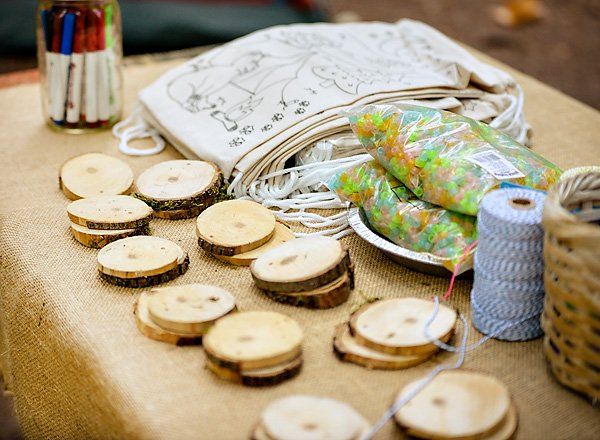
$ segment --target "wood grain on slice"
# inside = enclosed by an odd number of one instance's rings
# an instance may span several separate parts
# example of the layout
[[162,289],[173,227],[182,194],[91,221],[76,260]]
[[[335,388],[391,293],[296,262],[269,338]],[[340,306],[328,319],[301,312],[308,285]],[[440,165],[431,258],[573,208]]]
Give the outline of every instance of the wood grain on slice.
[[335,335],[333,341],[333,346],[334,352],[339,359],[345,362],[353,363],[364,367],[370,369],[395,370],[409,368],[420,364],[428,360],[432,354],[418,355],[393,355],[370,349],[358,343],[351,333],[347,323],[343,323],[336,327]]
[[65,162],[59,172],[59,185],[64,194],[71,200],[76,200],[82,198],[101,196],[125,194],[129,192],[133,183],[133,172],[129,166],[121,160],[114,157],[99,153],[90,153],[78,156]]
[[300,373],[303,363],[302,357],[298,356],[293,360],[267,368],[238,371],[234,371],[222,366],[218,362],[214,362],[211,358],[207,358],[206,364],[207,368],[215,374],[219,378],[251,387],[263,387],[276,385],[294,377]]
[[351,292],[354,287],[354,277],[353,266],[350,265],[347,272],[337,279],[323,286],[313,290],[303,292],[283,293],[281,292],[263,291],[266,295],[278,302],[295,306],[317,309],[326,309],[335,307],[347,301]]
[[[431,353],[438,350],[437,346],[430,342],[424,333],[424,326],[433,313],[434,305],[432,301],[415,298],[395,298],[376,302],[363,307],[351,316],[350,323],[350,328],[354,337],[359,344],[384,353],[409,355]],[[455,327],[457,315],[454,310],[444,305],[440,305],[437,316],[429,327],[429,334],[433,337],[445,342],[449,340]]]
[[150,236],[135,236],[122,239],[109,244],[100,250],[97,257],[99,271],[105,274],[122,278],[136,278],[162,274],[176,267],[184,252],[180,246],[169,240],[163,238]]
[[343,245],[333,238],[320,236],[314,236],[300,238],[284,243],[258,257],[250,266],[252,275],[257,287],[271,292],[299,292],[312,290],[334,281],[347,272],[350,262],[349,254]]
[[195,160],[172,160],[159,163],[149,168],[140,174],[136,180],[136,191],[144,197],[158,201],[167,201],[191,199],[202,195],[221,183],[221,173],[217,166],[210,162]]
[[183,259],[180,259],[176,267],[164,273],[158,275],[138,277],[139,278],[122,278],[105,274],[101,272],[99,272],[100,277],[111,284],[121,287],[138,288],[145,288],[168,282],[185,273],[189,266],[189,257],[184,253]]
[[146,225],[136,229],[114,230],[104,230],[90,229],[83,226],[71,223],[70,230],[74,238],[83,245],[90,248],[99,249],[114,241],[124,238],[137,235],[150,235],[150,229],[148,225]]
[[[410,435],[421,438],[465,439],[482,438],[498,430],[508,413],[511,406],[510,394],[505,386],[494,377],[474,372],[462,370],[453,370],[440,373],[403,407],[395,415],[396,422]],[[401,391],[397,398],[402,398],[412,392],[422,379],[407,384]]]
[[200,206],[190,207],[191,208],[157,211],[154,212],[154,217],[163,219],[172,220],[178,220],[194,218],[198,216],[205,208]]
[[275,230],[275,217],[270,211],[258,203],[246,200],[231,200],[218,203],[204,210],[198,217],[196,230],[200,247],[210,253],[216,255],[232,256],[258,248],[269,241]]
[[350,406],[345,403],[326,397],[307,395],[291,395],[274,401],[266,407],[261,416],[260,423],[268,437],[278,440],[302,439],[309,440],[331,439],[342,440],[353,440],[358,438],[364,431],[368,423],[365,418]]
[[276,221],[274,233],[271,238],[263,245],[253,250],[232,256],[215,255],[216,258],[230,264],[242,266],[248,266],[259,256],[283,243],[294,239],[294,233],[286,226]]
[[148,301],[152,294],[151,292],[143,292],[134,305],[134,314],[137,327],[142,334],[151,339],[176,345],[192,345],[201,344],[202,339],[202,335],[179,334],[175,332],[168,331],[160,327],[151,320],[148,310]]
[[232,314],[219,319],[205,336],[204,347],[207,355],[213,362],[233,371],[240,371],[252,369],[265,368],[290,361],[300,355],[303,334],[299,325],[292,319],[279,313],[266,311],[250,311]]
[[148,224],[153,214],[153,210],[142,201],[132,197],[123,195],[117,195],[115,196],[101,196],[77,200],[69,204],[67,208],[67,212],[71,222],[92,229],[103,229],[112,230],[135,229]]
[[166,330],[182,334],[205,334],[216,320],[235,310],[235,298],[226,290],[216,286],[197,284],[190,284],[153,289],[149,298],[148,307],[149,314],[153,322]]

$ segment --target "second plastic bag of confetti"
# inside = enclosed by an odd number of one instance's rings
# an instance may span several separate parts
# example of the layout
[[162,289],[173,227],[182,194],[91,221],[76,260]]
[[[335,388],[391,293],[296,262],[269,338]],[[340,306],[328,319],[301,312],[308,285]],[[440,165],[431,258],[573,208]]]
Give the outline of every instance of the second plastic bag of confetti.
[[[343,200],[348,201],[363,209],[372,228],[376,231],[401,247],[417,252],[426,252],[448,260],[447,266],[451,271],[465,251],[477,238],[475,217],[452,212],[419,199],[380,165],[373,160],[345,170],[333,177],[327,182],[327,186]],[[461,264],[463,270],[468,269],[468,264]]]
[[393,175],[408,187],[419,198],[451,210],[470,215],[476,215],[480,201],[487,192],[499,186],[502,181],[509,181],[516,184],[541,190],[545,190],[559,179],[561,172],[558,167],[501,132],[485,124],[457,114],[430,108],[406,104],[374,105],[350,110],[348,116],[352,129],[368,152]]

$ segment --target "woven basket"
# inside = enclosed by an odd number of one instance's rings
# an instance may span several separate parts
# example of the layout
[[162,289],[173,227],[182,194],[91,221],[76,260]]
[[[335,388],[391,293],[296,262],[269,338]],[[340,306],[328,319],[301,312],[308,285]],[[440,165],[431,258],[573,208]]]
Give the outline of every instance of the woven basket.
[[600,403],[600,226],[596,223],[600,215],[600,172],[590,172],[572,176],[559,182],[548,194],[543,213],[543,223],[545,231],[544,253],[545,265],[544,279],[546,292],[542,325],[545,333],[544,349],[552,371],[560,383],[588,396],[594,404]]

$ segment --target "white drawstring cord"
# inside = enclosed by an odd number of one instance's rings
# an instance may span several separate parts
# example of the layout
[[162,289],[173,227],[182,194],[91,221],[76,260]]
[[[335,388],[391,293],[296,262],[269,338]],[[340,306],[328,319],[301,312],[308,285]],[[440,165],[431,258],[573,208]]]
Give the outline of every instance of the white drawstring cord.
[[[157,130],[149,126],[145,120],[141,117],[141,107],[137,106],[127,118],[114,125],[112,132],[115,137],[119,139],[119,148],[122,153],[134,156],[147,156],[157,154],[163,151],[166,146],[164,139],[160,135]],[[136,139],[142,139],[150,137],[156,145],[152,148],[139,149],[130,146],[129,142]]]

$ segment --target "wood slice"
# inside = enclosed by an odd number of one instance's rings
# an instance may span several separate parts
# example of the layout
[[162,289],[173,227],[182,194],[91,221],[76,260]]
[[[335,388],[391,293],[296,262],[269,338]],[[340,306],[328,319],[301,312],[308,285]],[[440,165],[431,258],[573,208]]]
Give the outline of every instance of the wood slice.
[[257,286],[262,289],[273,292],[300,292],[314,290],[337,279],[347,272],[350,262],[349,254],[343,245],[333,238],[320,236],[310,236],[289,241],[263,254],[252,263],[250,267],[253,278]]
[[303,363],[302,356],[299,356],[288,362],[267,368],[241,371],[233,371],[207,358],[206,367],[220,378],[247,386],[256,387],[273,386],[292,378],[296,376],[300,373]]
[[169,240],[163,238],[150,236],[135,236],[122,239],[109,244],[100,250],[97,257],[99,271],[105,274],[122,278],[132,278],[145,277],[162,274],[178,266],[182,257],[185,253],[180,246]]
[[106,230],[90,229],[83,226],[71,223],[70,230],[74,238],[83,245],[90,248],[99,249],[114,241],[124,238],[137,235],[150,235],[150,229],[148,225],[142,226],[136,229],[116,230]]
[[280,440],[302,439],[309,440],[333,439],[338,440],[351,440],[358,439],[369,425],[366,419],[350,406],[342,402],[330,398],[308,395],[291,395],[274,401],[266,407],[261,416],[260,425],[269,438]]
[[214,163],[196,160],[171,160],[154,165],[140,174],[136,180],[136,192],[143,197],[159,202],[168,202],[185,200],[197,198],[220,186],[222,181],[221,172]]
[[170,210],[156,211],[154,213],[154,217],[163,219],[172,220],[177,220],[193,218],[197,217],[205,208],[201,206],[191,207],[192,208]]
[[351,292],[354,287],[354,277],[353,266],[350,265],[347,272],[334,281],[314,290],[302,292],[288,293],[266,291],[262,291],[269,297],[279,302],[295,306],[317,309],[326,309],[335,307],[347,301]]
[[148,310],[151,320],[164,329],[175,333],[196,335],[206,333],[216,320],[235,310],[235,298],[227,291],[216,286],[197,284],[191,284],[152,289],[148,304]]
[[210,253],[216,255],[232,256],[258,248],[269,241],[275,230],[275,217],[270,211],[258,203],[246,200],[230,200],[215,204],[202,212],[198,217],[196,231],[200,247]]
[[[365,306],[352,315],[350,322],[350,327],[352,334],[358,343],[366,347],[388,354],[403,355],[426,354],[435,352],[439,349],[425,337],[424,328],[433,311],[434,305],[432,301],[415,298],[396,298],[376,302]],[[429,328],[430,335],[444,342],[448,341],[452,336],[456,323],[457,315],[454,310],[444,305],[440,305],[437,316]]]
[[129,166],[121,160],[104,154],[96,153],[90,153],[78,156],[65,162],[59,172],[59,186],[65,195],[72,200],[91,197],[125,194],[129,193],[133,182],[133,172]]
[[214,363],[234,371],[240,371],[252,369],[266,368],[287,362],[299,356],[301,352],[301,346],[303,334],[299,325],[292,319],[279,313],[266,311],[251,311],[232,314],[218,320],[205,337],[204,346],[207,356]]
[[[459,370],[441,372],[411,400],[396,413],[395,420],[409,435],[421,438],[434,439],[481,439],[499,430],[507,415],[511,406],[510,394],[504,385],[494,377],[474,372]],[[401,398],[411,392],[423,378],[406,385],[396,398]]]
[[141,288],[145,288],[150,287],[170,281],[185,273],[189,266],[189,258],[187,254],[185,254],[176,267],[162,274],[135,278],[122,278],[105,274],[101,272],[98,273],[102,279],[112,284],[120,287]]
[[271,238],[263,245],[253,250],[232,256],[215,255],[216,258],[230,264],[242,266],[248,266],[259,256],[283,243],[294,239],[294,233],[286,226],[276,221],[274,233]]
[[148,224],[153,215],[153,211],[150,207],[140,200],[129,196],[119,195],[114,196],[102,196],[77,200],[70,203],[67,208],[67,212],[71,222],[92,229],[116,230],[131,229],[136,229]]
[[148,311],[148,299],[152,296],[152,292],[143,292],[135,303],[134,308],[134,314],[137,327],[142,334],[151,339],[176,345],[194,345],[201,344],[202,338],[201,334],[195,335],[185,334],[180,334],[168,331],[160,327],[151,320]]
[[335,335],[333,341],[333,348],[336,355],[341,361],[353,363],[371,369],[394,370],[409,368],[420,364],[428,360],[432,354],[418,355],[393,355],[379,352],[360,345],[352,335],[347,323],[343,323],[336,327]]

